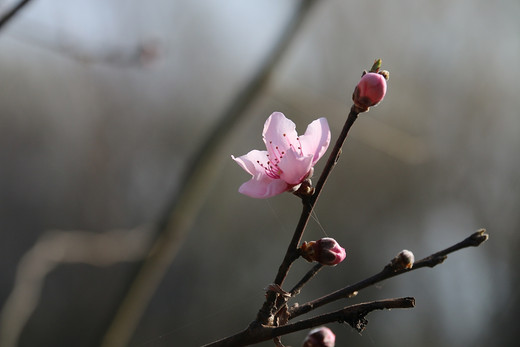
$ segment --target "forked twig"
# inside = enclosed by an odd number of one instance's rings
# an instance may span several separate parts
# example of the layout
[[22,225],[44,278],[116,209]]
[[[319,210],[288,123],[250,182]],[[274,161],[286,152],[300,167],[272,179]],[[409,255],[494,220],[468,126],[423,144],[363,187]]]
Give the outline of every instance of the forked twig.
[[409,269],[394,270],[391,264],[386,265],[381,272],[352,285],[346,287],[320,298],[298,306],[295,306],[289,309],[290,319],[292,319],[324,305],[341,299],[350,297],[357,292],[384,280],[425,267],[433,267],[443,262],[449,254],[464,248],[478,246],[488,239],[489,235],[487,234],[485,229],[481,229],[462,241],[441,251],[435,253],[414,263],[413,267]]
[[231,347],[244,346],[269,340],[277,337],[329,323],[334,322],[347,323],[359,331],[363,330],[367,324],[366,315],[375,310],[403,308],[411,308],[415,306],[415,299],[410,297],[405,298],[387,299],[358,304],[346,307],[340,310],[279,327],[265,326],[259,326],[247,329],[240,333],[206,345],[202,347]]
[[[341,310],[308,319],[298,322],[277,327],[262,325],[254,322],[244,331],[204,346],[207,347],[242,346],[268,340],[283,335],[340,320],[348,323],[355,329],[365,328],[366,323],[361,319],[351,325],[353,321],[346,318],[340,319],[342,314],[348,314],[351,319],[355,312],[364,312],[363,309],[368,307],[372,308],[369,312],[377,309],[414,307],[414,298],[404,298],[402,299],[391,299],[371,302],[347,307]],[[323,297],[306,303],[300,306],[296,305],[290,308],[287,313],[290,320],[324,305],[340,299],[351,297],[358,291],[368,287],[384,280],[422,268],[427,267],[431,268],[442,263],[450,253],[469,247],[476,247],[486,241],[489,237],[485,229],[480,229],[462,241],[454,245],[415,262],[413,268],[396,270],[391,262],[385,266],[381,272],[357,283],[346,287]],[[397,307],[385,306],[396,304]],[[314,266],[310,273],[318,267]],[[401,306],[406,302],[408,306]],[[300,285],[296,285],[294,290]]]

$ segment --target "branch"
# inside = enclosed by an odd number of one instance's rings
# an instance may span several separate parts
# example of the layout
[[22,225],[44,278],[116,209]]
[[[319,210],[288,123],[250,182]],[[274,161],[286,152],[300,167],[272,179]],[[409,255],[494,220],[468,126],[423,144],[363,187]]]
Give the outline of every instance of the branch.
[[32,248],[25,253],[19,262],[16,271],[15,283],[0,312],[0,347],[13,347],[19,345],[20,336],[24,328],[34,311],[40,303],[41,295],[46,279],[51,272],[62,264],[81,263],[97,266],[108,266],[120,262],[127,262],[140,260],[145,256],[150,239],[149,228],[142,227],[132,230],[114,230],[103,233],[97,233],[82,231],[47,231],[40,237]]
[[340,299],[351,297],[357,292],[374,284],[393,277],[425,267],[433,268],[435,266],[442,263],[446,259],[448,254],[469,247],[477,247],[488,239],[489,235],[485,233],[486,229],[480,229],[462,241],[454,245],[420,260],[414,263],[413,267],[410,269],[395,270],[391,264],[386,265],[381,272],[357,283],[346,287],[318,299],[311,301],[299,306],[294,306],[289,309],[290,319],[306,313],[316,308]]
[[411,270],[423,267],[428,267],[432,268],[437,265],[441,263],[446,259],[448,254],[452,253],[461,249],[469,247],[477,247],[484,242],[489,238],[489,234],[486,234],[486,229],[480,229],[462,241],[446,249],[439,252],[433,254],[416,262]]
[[388,299],[358,304],[346,307],[340,310],[279,327],[263,326],[245,330],[237,334],[212,343],[202,347],[207,347],[244,346],[269,340],[277,337],[333,322],[347,323],[359,332],[363,331],[368,323],[365,317],[371,312],[375,310],[402,308],[413,308],[415,305],[415,299],[411,297]]
[[32,0],[22,0],[15,6],[1,17],[0,20],[0,30],[26,5]]
[[345,141],[349,131],[357,118],[359,113],[359,109],[353,105],[341,132],[334,146],[326,164],[314,190],[314,194],[307,199],[303,198],[303,204],[304,204],[301,216],[292,239],[288,247],[286,255],[277,275],[275,280],[275,284],[281,285],[287,274],[292,263],[299,257],[298,246],[312,211],[330,174],[337,163],[341,153],[341,149]]

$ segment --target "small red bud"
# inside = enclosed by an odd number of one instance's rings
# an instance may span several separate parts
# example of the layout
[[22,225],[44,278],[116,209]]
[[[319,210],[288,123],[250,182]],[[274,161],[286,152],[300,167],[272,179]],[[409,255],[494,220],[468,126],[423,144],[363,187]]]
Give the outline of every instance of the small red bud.
[[363,111],[361,112],[367,111],[369,107],[374,106],[381,102],[384,97],[386,93],[387,87],[387,83],[386,81],[388,74],[387,70],[384,74],[379,73],[371,72],[364,74],[355,89],[353,95],[353,100],[355,105]]
[[311,330],[305,339],[302,347],[335,347],[335,335],[329,328],[325,327],[319,327]]
[[327,265],[332,266],[336,265],[341,262],[346,258],[346,253],[345,249],[340,246],[337,241],[332,238],[323,238],[316,241],[304,242],[301,247],[302,256],[309,262],[316,261],[323,265]]

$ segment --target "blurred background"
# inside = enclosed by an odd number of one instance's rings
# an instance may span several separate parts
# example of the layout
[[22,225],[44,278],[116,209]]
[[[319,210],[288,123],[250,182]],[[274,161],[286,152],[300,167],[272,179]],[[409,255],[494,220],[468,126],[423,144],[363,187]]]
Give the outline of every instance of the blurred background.
[[[181,198],[193,203],[182,233],[171,241],[171,261],[130,336],[129,347],[198,346],[239,331],[251,322],[264,299],[264,289],[273,280],[301,211],[298,199],[289,194],[258,201],[237,193],[239,185],[250,178],[229,157],[262,148],[261,129],[272,111],[280,111],[295,122],[301,134],[314,118],[327,117],[335,140],[350,108],[350,96],[362,72],[379,57],[390,74],[389,90],[383,103],[358,119],[344,147],[342,156],[323,193],[303,240],[332,236],[347,250],[347,260],[336,267],[324,269],[295,301],[302,303],[374,274],[402,249],[410,249],[419,259],[460,241],[479,228],[487,228],[491,239],[479,248],[452,253],[443,265],[410,273],[362,291],[356,299],[327,306],[323,312],[357,302],[414,295],[415,309],[374,312],[368,316],[370,324],[361,335],[346,325],[331,324],[340,346],[513,346],[518,337],[518,256],[520,217],[520,101],[518,93],[520,50],[520,1],[316,1],[302,11],[301,1],[179,0],[134,1],[124,0],[33,0],[0,30],[0,345],[5,346],[101,346],[110,325],[157,233],[157,224],[186,185],[186,176],[196,186]],[[240,101],[245,106],[201,156],[201,145]],[[281,53],[263,83],[252,89],[249,97],[238,99],[274,52]],[[291,287],[311,265],[298,261],[286,282]],[[305,331],[282,338],[286,345],[300,346]],[[281,46],[275,47],[296,17],[300,24]],[[0,1],[2,14],[19,1]],[[205,162],[191,173],[195,157]]]

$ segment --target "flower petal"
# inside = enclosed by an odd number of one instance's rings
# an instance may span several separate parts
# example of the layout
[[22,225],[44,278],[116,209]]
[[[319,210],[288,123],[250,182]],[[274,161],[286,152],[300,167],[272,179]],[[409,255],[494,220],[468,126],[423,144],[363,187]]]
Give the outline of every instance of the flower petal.
[[246,154],[241,156],[237,158],[232,155],[232,159],[236,161],[244,170],[253,176],[261,175],[265,175],[265,169],[259,163],[268,163],[267,151],[252,150]]
[[313,155],[312,165],[316,164],[316,163],[323,155],[326,151],[330,143],[331,134],[328,123],[326,118],[319,118],[311,123],[307,128],[305,134],[299,137],[302,149],[304,155]]
[[295,185],[301,183],[303,179],[307,176],[312,166],[313,156],[311,155],[305,156],[303,157],[293,149],[289,149],[285,154],[278,165],[281,171],[280,178],[286,182],[291,185]]
[[265,123],[264,128],[262,133],[266,147],[269,152],[271,158],[277,158],[281,156],[293,146],[298,144],[296,128],[295,123],[285,117],[283,113],[274,111]]
[[232,157],[244,170],[253,176],[250,180],[242,184],[239,190],[239,192],[254,198],[268,198],[285,192],[289,187],[287,183],[280,179],[274,179],[268,176],[264,168],[260,164],[268,163],[267,151],[253,150],[246,154],[237,158],[233,156]]
[[286,182],[280,179],[272,179],[266,176],[265,176],[261,178],[254,177],[250,180],[242,184],[239,189],[239,192],[245,195],[255,198],[268,198],[282,193],[290,189]]

